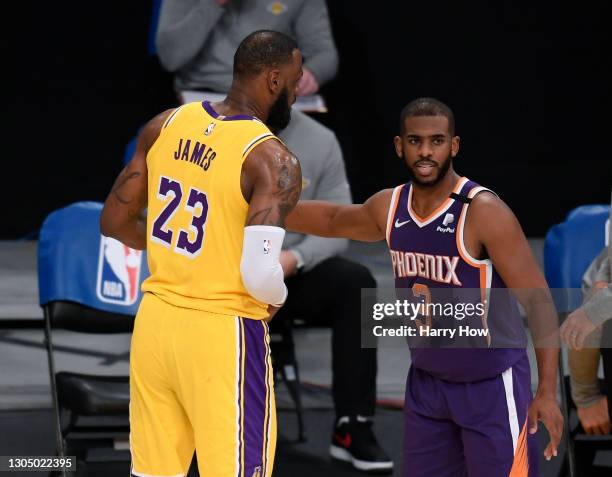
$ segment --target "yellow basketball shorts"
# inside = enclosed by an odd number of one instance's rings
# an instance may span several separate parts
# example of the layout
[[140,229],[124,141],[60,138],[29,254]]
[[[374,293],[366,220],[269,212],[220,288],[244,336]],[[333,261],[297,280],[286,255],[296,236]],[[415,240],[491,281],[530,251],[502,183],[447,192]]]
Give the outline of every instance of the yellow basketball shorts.
[[272,473],[276,441],[276,418],[268,326],[264,321],[210,313],[173,306],[146,292],[139,309],[132,338],[130,364],[130,443],[132,459],[132,477],[186,477],[195,449],[197,453],[200,476],[205,477],[269,477]]

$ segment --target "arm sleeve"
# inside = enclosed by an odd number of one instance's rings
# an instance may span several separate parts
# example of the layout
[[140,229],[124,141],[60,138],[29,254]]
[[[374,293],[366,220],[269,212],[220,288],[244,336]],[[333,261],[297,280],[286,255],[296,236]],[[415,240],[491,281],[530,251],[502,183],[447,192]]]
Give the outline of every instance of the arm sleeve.
[[[334,135],[327,158],[323,161],[324,165],[316,184],[315,200],[322,200],[347,204],[352,203],[350,189],[346,175],[344,163],[340,146]],[[348,240],[341,238],[327,238],[305,235],[301,242],[291,246],[289,250],[297,250],[304,260],[304,271],[309,271],[322,261],[345,251],[348,246]]]
[[211,32],[224,12],[224,8],[220,6],[213,0],[163,0],[161,8],[158,29],[156,35],[156,44],[159,58],[161,63],[166,70],[173,72],[184,66],[200,52]]
[[336,74],[338,66],[338,55],[333,38],[326,4],[324,0],[308,0],[303,2],[294,23],[294,29],[296,40],[304,56],[304,66],[312,72],[320,85],[330,81]]
[[594,291],[593,288],[594,284],[598,281],[603,281],[610,282],[610,270],[608,258],[608,251],[605,247],[591,263],[585,272],[582,278],[582,290],[585,303],[590,298]]
[[[592,406],[602,398],[602,394],[598,382],[597,374],[600,352],[598,344],[601,340],[601,329],[597,329],[588,338],[590,344],[580,351],[569,350],[569,360],[571,390],[572,398],[578,408],[586,408]],[[602,292],[593,288],[596,281],[602,280],[604,263],[608,261],[607,250],[603,250],[591,264],[583,276],[582,287],[584,298],[584,307],[595,296]]]
[[243,283],[248,292],[259,301],[277,306],[282,305],[287,298],[287,290],[284,280],[283,270],[279,262],[279,258],[285,234],[285,230],[279,227],[259,225],[245,227],[243,246],[240,268]]
[[591,321],[596,325],[601,325],[606,321],[612,318],[612,289],[610,283],[608,287],[600,290],[587,302],[583,306],[584,311]]
[[596,403],[602,396],[598,381],[597,374],[600,352],[598,348],[585,348],[581,351],[569,350],[569,360],[571,390],[572,398],[578,408],[586,408]]

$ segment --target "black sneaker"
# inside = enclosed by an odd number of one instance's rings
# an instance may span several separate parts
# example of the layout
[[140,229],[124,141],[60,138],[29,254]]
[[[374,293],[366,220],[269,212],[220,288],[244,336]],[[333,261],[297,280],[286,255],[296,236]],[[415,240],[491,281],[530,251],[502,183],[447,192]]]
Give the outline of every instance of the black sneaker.
[[372,421],[364,417],[360,416],[352,417],[344,416],[338,420],[333,432],[330,450],[331,457],[336,460],[349,463],[355,468],[361,471],[369,473],[385,474],[393,472],[393,462],[379,445],[372,430]]

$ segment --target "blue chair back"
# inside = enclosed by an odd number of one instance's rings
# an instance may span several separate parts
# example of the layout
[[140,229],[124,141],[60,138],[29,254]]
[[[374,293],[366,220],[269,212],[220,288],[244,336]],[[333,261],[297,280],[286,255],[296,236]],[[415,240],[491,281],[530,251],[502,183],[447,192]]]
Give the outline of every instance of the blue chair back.
[[156,44],[155,40],[158,27],[162,0],[152,0],[152,6],[150,23],[147,46],[148,54],[151,56],[155,56],[157,53]]
[[123,164],[125,166],[130,162],[136,150],[136,148],[138,136],[134,136],[128,143],[124,149]]
[[584,205],[576,208],[569,212],[565,221],[552,227],[546,235],[544,247],[544,266],[546,279],[555,299],[558,311],[562,313],[568,313],[579,307],[582,302],[582,296],[580,290],[582,277],[592,260],[599,254],[606,244],[607,229],[606,224],[610,214],[610,205]]
[[102,311],[127,315],[135,315],[142,295],[140,288],[143,279],[149,275],[145,253],[127,247],[115,240],[101,235],[99,225],[102,204],[95,202],[78,202],[53,212],[46,218],[40,232],[38,250],[39,301],[41,306],[57,301],[75,302]]

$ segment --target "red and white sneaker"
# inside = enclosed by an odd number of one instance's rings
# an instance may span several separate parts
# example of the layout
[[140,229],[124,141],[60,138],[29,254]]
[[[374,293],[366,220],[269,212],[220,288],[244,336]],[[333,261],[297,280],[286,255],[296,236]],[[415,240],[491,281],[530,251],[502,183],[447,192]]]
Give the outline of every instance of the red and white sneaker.
[[356,469],[368,473],[385,474],[392,473],[394,464],[378,443],[372,429],[373,424],[371,420],[362,416],[349,417],[345,416],[338,419],[332,435],[332,443],[330,447],[330,454],[333,459],[351,464]]

